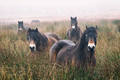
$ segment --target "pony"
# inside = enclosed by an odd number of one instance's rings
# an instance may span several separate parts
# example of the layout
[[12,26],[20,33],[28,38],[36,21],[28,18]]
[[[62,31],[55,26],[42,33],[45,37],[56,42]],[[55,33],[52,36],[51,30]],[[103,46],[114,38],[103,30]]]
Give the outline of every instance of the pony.
[[23,25],[23,21],[18,21],[18,34],[21,32],[27,32],[29,28],[29,27]]
[[[53,43],[54,43],[62,38],[59,37],[59,36],[54,33],[44,34],[40,33],[38,30],[38,28],[34,29],[29,28],[28,32],[27,33],[27,39],[29,43],[29,47],[32,53],[33,52],[35,51],[42,52],[44,51],[53,45]],[[51,37],[51,35],[52,35],[52,36]]]
[[73,41],[75,43],[79,40],[82,34],[82,32],[80,28],[79,28],[77,24],[78,24],[77,19],[77,17],[73,18],[72,16],[71,19],[71,26],[68,30],[67,33],[67,37],[68,39]]
[[40,21],[38,20],[33,20],[32,19],[31,24],[40,24]]
[[90,67],[89,66],[95,67],[96,65],[95,49],[97,41],[97,25],[95,29],[95,27],[89,27],[89,29],[86,25],[86,29],[77,44],[75,44],[72,42],[68,40],[61,40],[55,43],[52,46],[50,50],[50,60],[53,61],[54,61],[63,66],[66,65],[70,65],[78,67],[83,67],[83,68],[85,67],[86,69]]

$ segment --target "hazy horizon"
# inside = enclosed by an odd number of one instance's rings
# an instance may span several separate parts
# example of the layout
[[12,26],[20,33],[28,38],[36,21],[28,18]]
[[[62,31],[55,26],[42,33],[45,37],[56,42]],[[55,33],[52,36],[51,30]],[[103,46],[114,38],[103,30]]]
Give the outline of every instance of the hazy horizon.
[[87,16],[91,17],[92,16],[100,17],[105,16],[112,17],[116,16],[117,18],[120,14],[120,0],[2,0],[0,4],[0,20],[9,19],[9,18],[12,19],[32,18],[59,18],[57,19],[63,18],[67,18],[71,16],[83,17]]

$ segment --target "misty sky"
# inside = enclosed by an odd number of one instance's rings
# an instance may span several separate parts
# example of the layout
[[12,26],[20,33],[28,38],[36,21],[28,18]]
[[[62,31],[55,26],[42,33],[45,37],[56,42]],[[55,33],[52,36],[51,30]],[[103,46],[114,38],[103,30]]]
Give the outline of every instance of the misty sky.
[[49,17],[53,16],[57,17],[64,16],[73,16],[90,15],[113,15],[120,14],[120,0],[2,0],[2,1],[0,0],[0,19],[9,18],[22,18],[26,17],[24,18],[35,17]]

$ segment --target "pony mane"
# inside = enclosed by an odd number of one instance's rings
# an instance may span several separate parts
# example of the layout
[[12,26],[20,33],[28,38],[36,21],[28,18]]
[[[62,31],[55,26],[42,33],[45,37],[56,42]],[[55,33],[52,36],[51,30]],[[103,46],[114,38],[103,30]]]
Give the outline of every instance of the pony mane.
[[47,37],[43,34],[39,32],[37,33],[38,37],[37,47],[42,47],[47,46],[47,41],[48,41]]
[[76,45],[77,48],[78,46],[80,50],[83,50],[85,47],[85,42],[86,30],[85,30],[81,37]]

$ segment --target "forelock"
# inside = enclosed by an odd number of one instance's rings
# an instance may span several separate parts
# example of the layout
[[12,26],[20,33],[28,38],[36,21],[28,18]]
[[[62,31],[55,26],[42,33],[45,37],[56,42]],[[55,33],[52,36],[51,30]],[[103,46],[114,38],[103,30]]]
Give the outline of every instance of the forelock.
[[89,27],[87,30],[88,33],[92,32],[96,32],[96,29],[93,27]]

